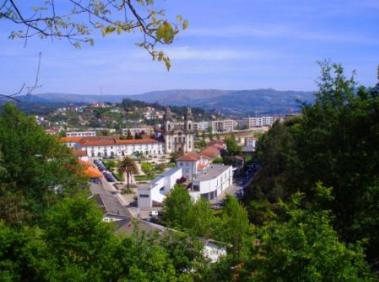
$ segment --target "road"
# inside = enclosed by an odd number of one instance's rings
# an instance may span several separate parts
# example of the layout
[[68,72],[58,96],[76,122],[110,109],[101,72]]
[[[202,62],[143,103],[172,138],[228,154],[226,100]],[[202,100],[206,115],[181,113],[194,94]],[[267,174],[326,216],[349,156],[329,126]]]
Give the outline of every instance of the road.
[[244,189],[250,185],[254,177],[256,170],[250,170],[245,176],[236,178],[233,180],[233,184],[229,187],[216,199],[210,201],[211,205],[216,208],[220,207],[222,204],[224,200],[227,195],[233,195],[237,197],[241,197],[244,193]]

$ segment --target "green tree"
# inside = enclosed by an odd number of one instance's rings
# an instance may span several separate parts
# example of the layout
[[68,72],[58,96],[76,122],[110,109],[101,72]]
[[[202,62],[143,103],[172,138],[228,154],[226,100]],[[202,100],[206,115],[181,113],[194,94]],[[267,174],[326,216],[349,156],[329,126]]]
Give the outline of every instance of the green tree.
[[225,143],[227,148],[227,152],[229,156],[233,156],[240,155],[242,151],[242,149],[240,145],[238,145],[238,144],[234,136],[235,135],[232,135],[225,138]]
[[137,174],[138,173],[138,169],[136,164],[134,161],[134,160],[127,156],[125,156],[123,160],[119,163],[119,167],[118,168],[120,174],[124,174],[126,178],[125,181],[127,183],[127,187],[130,188],[130,180],[133,174]]
[[150,177],[150,178],[154,176],[154,168],[153,164],[146,162],[142,162],[141,164],[141,168],[144,173],[149,177]]
[[225,200],[225,205],[222,211],[222,220],[220,230],[216,231],[216,238],[222,241],[230,244],[229,251],[233,261],[238,263],[242,258],[246,256],[246,242],[249,238],[249,235],[251,230],[247,212],[245,208],[241,205],[235,197],[228,195]]
[[374,250],[379,249],[379,220],[376,214],[376,204],[379,200],[379,163],[376,161],[379,155],[378,145],[379,97],[377,92],[357,86],[353,78],[346,78],[342,67],[338,65],[322,64],[319,87],[314,104],[303,105],[302,116],[289,120],[283,124],[278,123],[274,125],[270,131],[260,139],[257,151],[257,156],[262,168],[255,177],[251,188],[249,192],[247,202],[252,199],[259,200],[266,198],[275,206],[279,199],[287,199],[298,191],[304,192],[307,203],[315,203],[315,183],[320,181],[329,187],[334,187],[332,192],[334,199],[325,207],[331,210],[333,217],[333,225],[338,233],[345,242],[350,243],[368,239],[366,254],[370,262],[377,267],[379,259],[378,253]]
[[83,196],[78,196],[74,199],[66,198],[60,202],[47,213],[45,228],[45,232],[42,236],[46,242],[51,258],[55,262],[56,273],[50,273],[57,281],[77,279],[81,281],[96,280],[108,280],[113,271],[115,257],[114,253],[118,243],[116,238],[110,225],[102,222],[102,213],[95,203]]
[[18,111],[14,105],[6,104],[0,113],[0,146],[2,153],[2,165],[4,170],[0,177],[0,201],[14,203],[15,212],[14,217],[15,222],[22,223],[26,220],[37,220],[44,211],[62,197],[76,193],[79,189],[85,187],[85,179],[80,177],[81,168],[77,161],[66,146],[60,144],[56,138],[45,133],[42,128],[38,126],[32,117],[28,117]]
[[302,194],[295,194],[289,204],[282,206],[285,212],[286,220],[269,220],[261,227],[255,228],[255,239],[253,243],[252,257],[247,262],[242,271],[241,281],[277,281],[279,277],[281,281],[374,281],[374,278],[370,272],[367,264],[364,259],[363,250],[359,245],[346,245],[340,241],[337,234],[333,229],[330,223],[330,214],[326,211],[317,211],[303,209],[299,206],[302,198]]
[[188,217],[188,224],[187,229],[189,233],[195,236],[207,238],[211,238],[213,232],[214,217],[213,212],[210,207],[209,201],[203,198],[201,198],[195,202],[190,210],[188,215],[185,217]]
[[177,184],[174,188],[168,195],[164,201],[163,206],[163,222],[169,227],[182,229],[182,230],[188,226],[188,217],[193,205],[189,194],[185,187]]

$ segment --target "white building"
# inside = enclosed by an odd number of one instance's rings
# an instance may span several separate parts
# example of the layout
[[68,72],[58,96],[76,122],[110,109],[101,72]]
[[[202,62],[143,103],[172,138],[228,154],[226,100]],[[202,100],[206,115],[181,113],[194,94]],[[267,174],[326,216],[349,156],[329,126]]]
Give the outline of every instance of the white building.
[[86,152],[88,157],[120,157],[133,155],[134,153],[138,152],[148,156],[153,156],[162,155],[164,152],[164,144],[154,139],[141,139],[123,140],[111,137],[66,137],[61,139],[68,147],[82,150]]
[[130,131],[130,133],[133,137],[134,136],[137,134],[145,134],[150,136],[154,134],[154,128],[150,126],[145,126],[141,127],[136,127],[126,128],[122,129],[122,135],[127,136]]
[[179,179],[182,178],[182,168],[172,168],[156,178],[151,182],[145,186],[138,188],[138,208],[149,208],[153,207],[153,203],[161,204],[164,200],[166,196],[165,195],[171,191]]
[[69,131],[71,132],[66,132],[66,137],[92,137],[96,136],[96,132],[94,131]]
[[168,153],[178,152],[185,153],[193,151],[194,147],[194,136],[193,121],[192,113],[190,108],[188,108],[184,118],[183,122],[178,121],[174,119],[171,110],[167,107],[165,115],[164,122],[163,135],[165,143],[165,152]]
[[194,130],[197,131],[203,132],[204,131],[208,131],[210,127],[211,129],[212,123],[213,122],[207,121],[199,121],[201,122],[196,122],[192,125],[194,125]]
[[214,133],[218,133],[218,132],[222,133],[227,132],[233,132],[237,124],[238,123],[234,120],[230,119],[225,119],[227,120],[222,120],[212,121],[211,124],[212,132]]
[[271,127],[276,120],[280,118],[279,117],[269,116],[261,116],[259,117],[249,117],[244,119],[248,127],[248,128],[261,127]]
[[184,155],[178,158],[176,162],[177,167],[181,168],[183,171],[183,175],[186,179],[190,180],[201,170],[208,166],[209,164],[210,159],[207,157],[202,155],[195,152],[191,152]]
[[[233,173],[232,166],[227,166],[220,164],[210,164],[208,160],[199,156],[199,159],[192,158],[194,153],[188,153],[191,157],[187,157],[184,159],[177,159],[177,167],[170,170],[155,179],[150,183],[143,187],[140,187],[138,191],[138,208],[152,208],[154,204],[162,204],[166,196],[173,188],[179,179],[183,177],[193,181],[188,183],[190,186],[189,194],[194,201],[196,201],[202,197],[209,200],[212,200],[220,196],[226,189],[232,185],[233,179]],[[187,169],[189,170],[185,173],[183,172]]]
[[232,185],[233,175],[232,166],[226,166],[222,164],[210,164],[209,166],[201,171],[193,178],[192,187],[190,194],[193,199],[196,200],[202,197],[206,199],[211,200],[215,199],[223,193],[228,187]]

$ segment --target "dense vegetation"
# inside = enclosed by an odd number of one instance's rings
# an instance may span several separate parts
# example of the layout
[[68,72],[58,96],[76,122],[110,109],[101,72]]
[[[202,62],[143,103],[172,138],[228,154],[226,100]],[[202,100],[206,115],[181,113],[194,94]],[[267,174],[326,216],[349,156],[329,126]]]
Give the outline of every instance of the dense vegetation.
[[[157,109],[155,110],[164,111],[167,107],[162,105],[164,104],[154,103],[150,103],[126,98],[122,100],[121,106],[126,110],[124,111],[128,111],[128,109],[138,108],[142,108],[151,107]],[[211,119],[212,115],[219,115],[214,112],[209,111],[196,107],[192,107],[194,108],[191,108],[193,116],[196,121],[199,120],[206,120]],[[178,118],[185,116],[185,115],[187,111],[187,107],[185,106],[170,106],[171,111],[176,115],[178,116]]]
[[[280,202],[288,200],[294,193],[301,192],[304,196],[303,208],[310,210],[317,206],[331,211],[332,224],[340,238],[348,244],[360,242],[364,248],[370,265],[374,268],[379,269],[379,220],[378,216],[379,206],[379,149],[379,91],[357,86],[353,79],[345,78],[342,67],[338,66],[323,65],[321,78],[315,104],[303,106],[302,115],[283,123],[278,123],[265,135],[261,138],[257,151],[257,157],[262,167],[254,181],[245,200],[249,206],[250,218],[255,224],[261,224],[267,221],[271,214],[280,211]],[[317,192],[317,182],[330,188],[332,200],[328,201],[319,200]]]

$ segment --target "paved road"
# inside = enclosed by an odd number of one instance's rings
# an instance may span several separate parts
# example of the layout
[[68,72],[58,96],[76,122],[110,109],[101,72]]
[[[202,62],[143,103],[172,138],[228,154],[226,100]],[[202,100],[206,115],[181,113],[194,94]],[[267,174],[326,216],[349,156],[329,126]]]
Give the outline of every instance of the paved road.
[[254,177],[255,173],[255,171],[253,171],[246,176],[238,178],[233,179],[233,184],[229,187],[216,199],[210,201],[211,205],[215,207],[219,207],[222,203],[227,195],[233,195],[237,197],[242,196],[244,192],[244,189],[250,185]]

